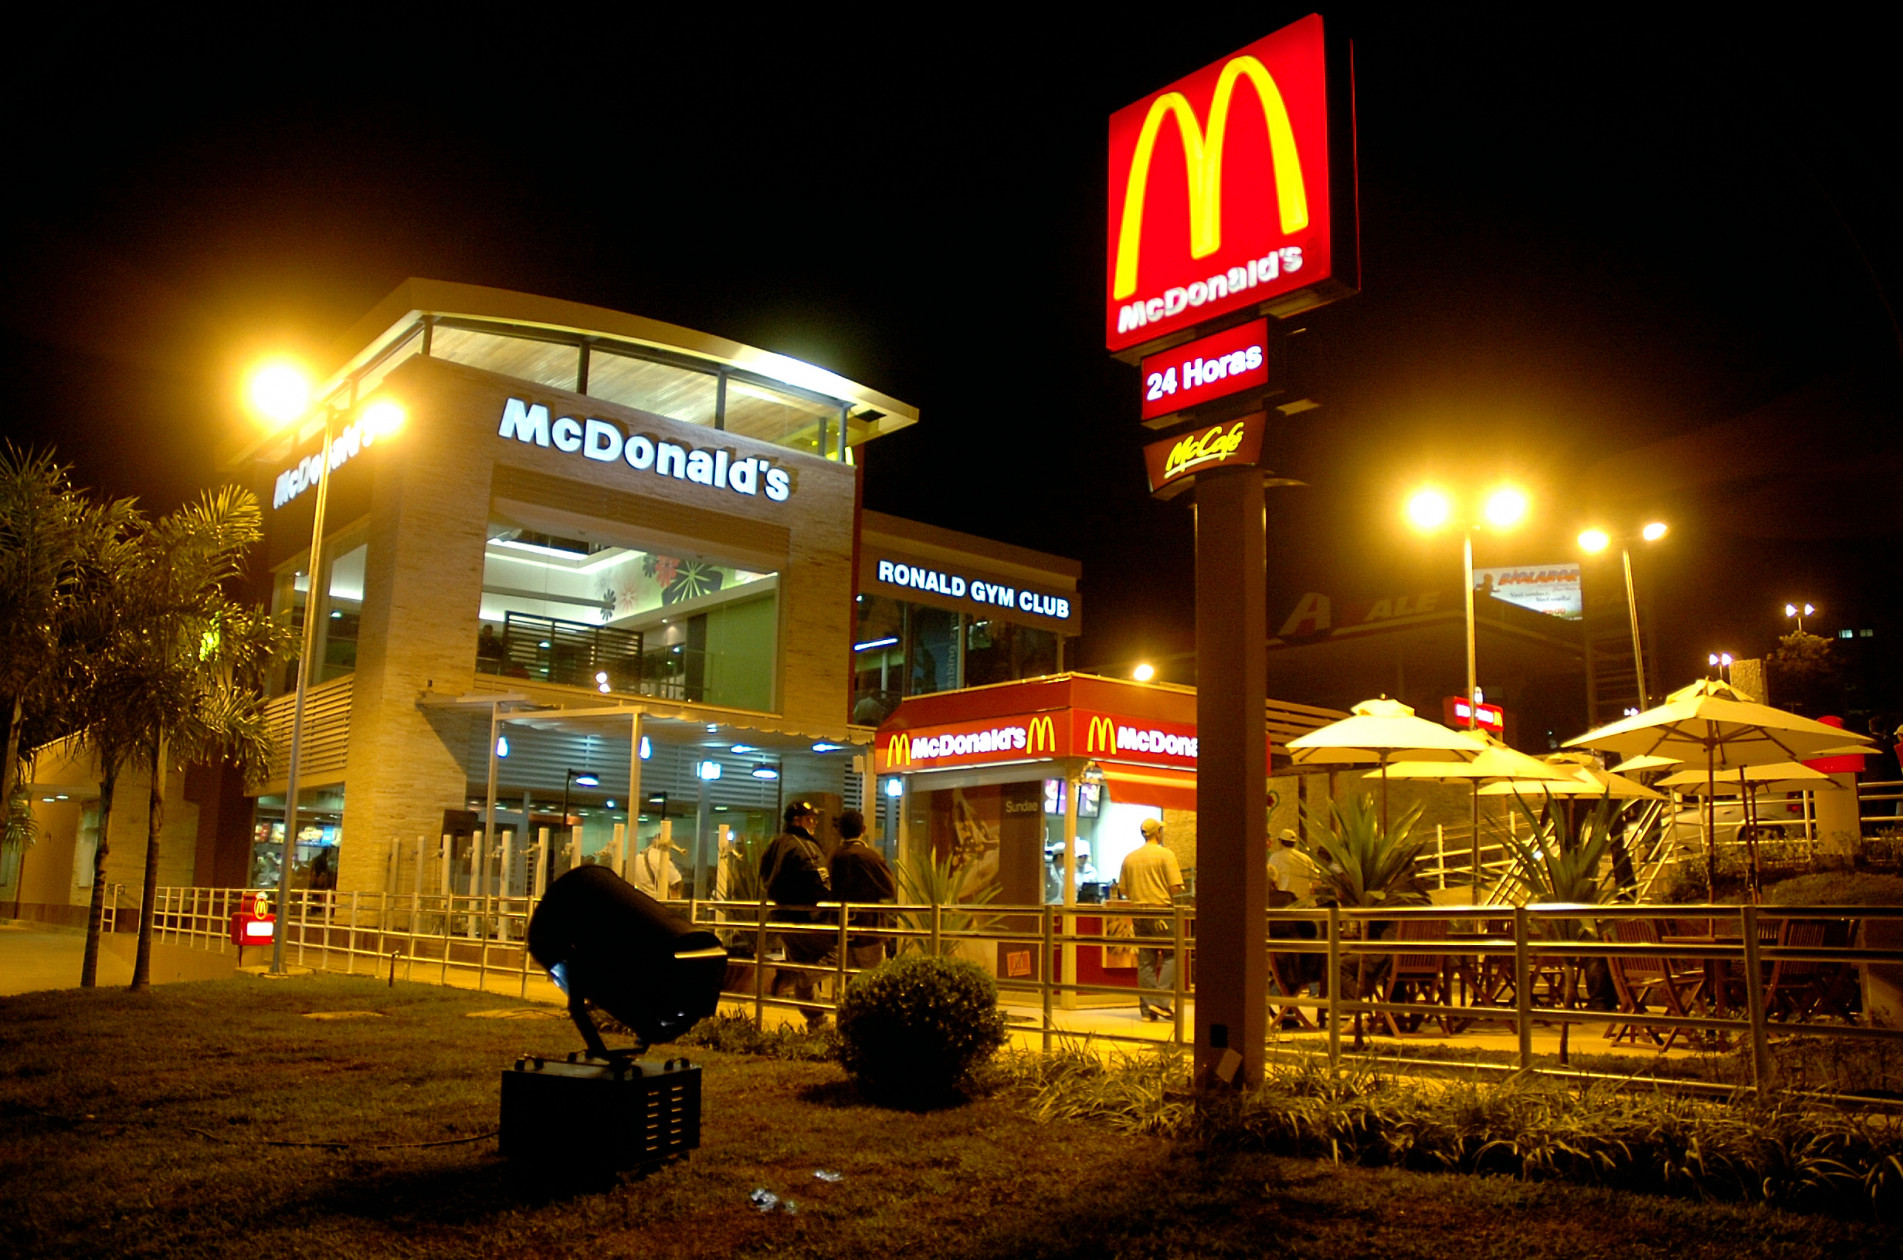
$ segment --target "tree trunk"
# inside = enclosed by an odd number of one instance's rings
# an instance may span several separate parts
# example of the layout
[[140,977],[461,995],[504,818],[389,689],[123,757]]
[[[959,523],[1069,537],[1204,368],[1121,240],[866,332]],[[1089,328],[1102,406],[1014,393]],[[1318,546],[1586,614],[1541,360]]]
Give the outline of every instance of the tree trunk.
[[13,787],[18,771],[18,755],[21,723],[23,715],[23,703],[21,697],[16,695],[12,700],[10,720],[8,724],[4,763],[0,767],[0,806],[10,803]]
[[154,740],[151,754],[148,805],[148,836],[141,898],[138,937],[131,989],[138,990],[148,986],[151,943],[156,914],[156,894],[160,847],[160,834],[164,811],[163,786],[163,738]]
[[22,846],[15,874],[16,894],[11,917],[19,921],[24,881],[24,862],[27,846]]
[[103,920],[109,825],[116,781],[117,766],[110,756],[101,755],[103,771],[100,786],[100,810],[87,932],[82,962],[81,987],[95,987],[97,964]]

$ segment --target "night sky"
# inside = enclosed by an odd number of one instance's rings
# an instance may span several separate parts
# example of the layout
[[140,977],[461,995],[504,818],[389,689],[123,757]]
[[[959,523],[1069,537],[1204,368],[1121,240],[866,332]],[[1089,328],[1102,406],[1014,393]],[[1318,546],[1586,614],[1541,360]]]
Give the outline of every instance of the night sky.
[[[1164,6],[1154,25],[999,8],[693,22],[632,9],[305,9],[300,32],[278,14],[49,18],[16,36],[3,117],[13,174],[1,260],[6,433],[56,448],[88,485],[166,509],[210,482],[217,435],[239,426],[239,374],[261,352],[289,348],[329,368],[334,339],[408,275],[526,290],[657,317],[812,361],[920,407],[922,422],[866,452],[868,507],[1074,557],[1085,563],[1085,665],[1108,669],[1190,647],[1193,577],[1188,508],[1146,498],[1134,371],[1101,349],[1106,116],[1113,110],[1307,12],[1301,9]],[[1642,558],[1659,610],[1664,679],[1682,684],[1713,649],[1755,656],[1773,645],[1788,598],[1823,605],[1811,629],[1870,626],[1895,643],[1903,568],[1903,348],[1892,298],[1903,275],[1903,138],[1886,42],[1847,26],[1580,17],[1571,22],[1421,6],[1411,15],[1349,11],[1357,55],[1363,292],[1299,320],[1292,386],[1322,405],[1291,428],[1287,473],[1310,484],[1271,494],[1271,616],[1309,588],[1350,598],[1458,585],[1459,544],[1413,539],[1398,523],[1401,494],[1424,475],[1481,482],[1512,473],[1534,487],[1537,527],[1481,546],[1481,564],[1564,561],[1586,520],[1670,519],[1673,536]]]

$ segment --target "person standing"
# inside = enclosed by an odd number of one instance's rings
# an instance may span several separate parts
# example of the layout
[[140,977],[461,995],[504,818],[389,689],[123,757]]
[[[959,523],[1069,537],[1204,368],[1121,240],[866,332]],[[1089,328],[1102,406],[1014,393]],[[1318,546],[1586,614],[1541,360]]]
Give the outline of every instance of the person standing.
[[[830,868],[833,897],[840,902],[855,904],[895,902],[897,890],[895,878],[883,855],[864,840],[865,823],[860,811],[846,810],[840,816],[836,825],[843,842],[833,855]],[[848,938],[848,961],[853,968],[864,969],[879,965],[887,956],[889,937],[856,933]],[[854,928],[889,926],[888,916],[881,911],[855,910],[850,917]]]
[[1290,894],[1290,900],[1298,900],[1309,895],[1317,872],[1311,860],[1298,849],[1298,834],[1291,828],[1282,828],[1278,834],[1277,845],[1268,857],[1269,872],[1275,889]]
[[632,863],[631,882],[635,888],[658,900],[672,900],[678,897],[683,878],[673,858],[674,849],[669,828],[663,827],[646,849],[639,853]]
[[[760,877],[765,896],[777,906],[771,921],[787,924],[811,924],[824,921],[817,904],[831,896],[828,874],[821,850],[812,832],[818,821],[818,810],[807,800],[797,800],[787,805],[784,812],[785,829],[771,841],[761,858]],[[784,996],[789,989],[800,1002],[813,1003],[816,995],[814,977],[806,968],[823,963],[831,952],[829,936],[818,932],[794,932],[782,936],[785,960],[798,966],[777,969],[770,988],[774,997]],[[809,1008],[804,1011],[810,1026],[823,1022],[824,1012]]]
[[[1140,826],[1145,843],[1123,859],[1119,882],[1124,898],[1139,905],[1168,908],[1185,883],[1175,854],[1162,844],[1163,824],[1159,819],[1145,818]],[[1138,944],[1138,1007],[1143,1019],[1173,1018],[1175,1013],[1169,999],[1156,1000],[1150,995],[1157,991],[1174,991],[1175,957],[1173,948]],[[1172,919],[1135,917],[1133,926],[1139,942],[1173,936]]]

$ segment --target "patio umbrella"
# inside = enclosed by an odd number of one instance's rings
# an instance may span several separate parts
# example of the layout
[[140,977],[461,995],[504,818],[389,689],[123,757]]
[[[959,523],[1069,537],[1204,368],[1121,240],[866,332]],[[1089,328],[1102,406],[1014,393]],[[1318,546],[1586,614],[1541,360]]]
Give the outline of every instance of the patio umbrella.
[[1539,759],[1511,748],[1484,731],[1470,732],[1487,746],[1469,761],[1417,760],[1403,751],[1388,765],[1386,773],[1391,777],[1428,779],[1439,781],[1468,781],[1473,789],[1470,814],[1472,852],[1471,857],[1475,905],[1480,903],[1482,870],[1480,857],[1479,800],[1482,780],[1513,780],[1535,782],[1558,780],[1564,777],[1564,773]]
[[1460,731],[1417,717],[1408,705],[1383,697],[1354,705],[1350,716],[1287,741],[1292,761],[1298,764],[1378,764],[1382,777],[1382,823],[1384,832],[1388,824],[1387,778],[1389,762],[1404,751],[1410,761],[1468,762],[1487,750],[1488,745],[1473,733]]
[[1500,781],[1481,788],[1482,795],[1528,794],[1540,791],[1553,796],[1629,799],[1664,800],[1666,795],[1615,772],[1600,769],[1588,759],[1575,754],[1559,753],[1546,758],[1544,764],[1555,773],[1553,778],[1541,779],[1524,778]]
[[[1759,820],[1757,809],[1757,796],[1760,791],[1807,791],[1819,788],[1842,791],[1841,786],[1825,774],[1798,762],[1780,762],[1740,768],[1714,781],[1694,770],[1672,775],[1660,781],[1660,786],[1669,786],[1684,794],[1696,796],[1739,795],[1743,797],[1743,828],[1741,832],[1749,857],[1751,886],[1755,896],[1761,889],[1757,844]],[[1715,827],[1715,803],[1712,807]]]
[[[1674,692],[1661,705],[1567,741],[1566,747],[1585,747],[1631,755],[1668,756],[1705,769],[1708,799],[1720,773],[1759,764],[1799,761],[1845,746],[1856,739],[1843,730],[1757,702],[1728,684],[1708,678]],[[1708,888],[1715,889],[1716,859],[1714,830],[1707,816],[1706,831]]]
[[1627,775],[1668,767],[1675,767],[1683,764],[1679,758],[1666,756],[1646,755],[1624,757],[1613,770],[1617,773]]

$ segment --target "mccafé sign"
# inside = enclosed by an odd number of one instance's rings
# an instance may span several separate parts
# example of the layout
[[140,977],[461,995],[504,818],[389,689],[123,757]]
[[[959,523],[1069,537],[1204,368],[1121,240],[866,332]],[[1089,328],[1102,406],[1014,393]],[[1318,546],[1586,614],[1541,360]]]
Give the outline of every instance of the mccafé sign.
[[1324,39],[1322,17],[1313,14],[1114,113],[1109,126],[1106,345],[1114,352],[1141,346],[1247,307],[1285,314],[1327,301],[1357,284],[1353,223],[1352,128],[1345,58]]
[[1166,498],[1186,488],[1196,473],[1217,468],[1254,466],[1260,462],[1267,421],[1265,413],[1258,412],[1229,422],[1190,430],[1176,436],[1147,444],[1144,449],[1150,487],[1153,494]]
[[877,765],[880,772],[971,766],[1050,757],[1081,756],[1095,759],[1195,770],[1199,746],[1194,725],[1074,709],[1059,711],[916,729],[881,736],[875,741]]

